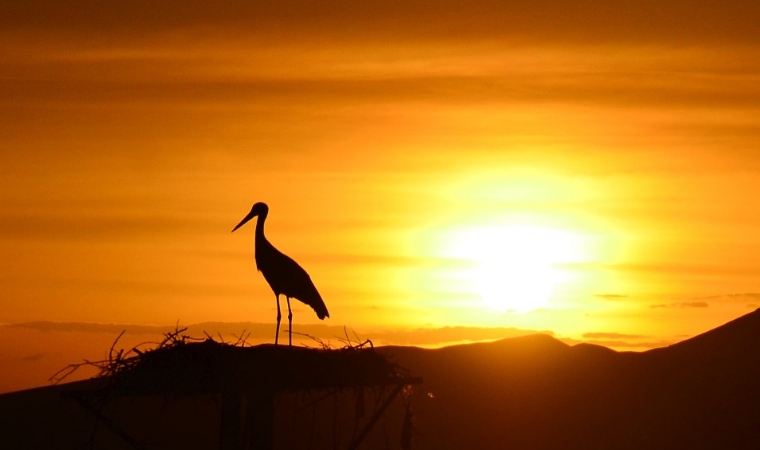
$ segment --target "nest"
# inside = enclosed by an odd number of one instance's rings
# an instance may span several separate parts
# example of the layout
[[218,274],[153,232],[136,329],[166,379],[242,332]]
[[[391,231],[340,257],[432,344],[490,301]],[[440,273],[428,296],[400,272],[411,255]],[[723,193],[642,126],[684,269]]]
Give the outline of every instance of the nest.
[[[274,425],[274,398],[278,397],[293,410],[293,417],[305,415],[311,427],[286,433],[292,440],[295,435],[309,449],[314,442],[330,441],[315,435],[317,421],[325,427],[324,420],[332,418],[332,447],[348,443],[351,450],[358,447],[395,398],[400,395],[404,406],[403,425],[400,432],[402,448],[409,449],[414,431],[411,407],[411,385],[422,383],[422,379],[411,377],[407,370],[389,361],[374,349],[370,340],[353,344],[347,337],[342,348],[332,348],[319,341],[321,348],[266,345],[249,346],[243,337],[232,343],[214,339],[209,335],[200,339],[183,334],[187,329],[176,329],[151,349],[113,350],[121,336],[116,339],[105,360],[69,365],[50,378],[58,383],[83,365],[95,366],[100,372],[95,378],[103,381],[103,386],[95,389],[64,391],[61,395],[77,402],[97,418],[88,443],[94,447],[97,425],[102,423],[133,448],[143,448],[139,441],[123,430],[105,411],[104,406],[116,398],[126,396],[160,395],[165,397],[207,395],[221,399],[220,448],[240,448],[244,442],[252,440],[254,448],[271,448]],[[355,399],[354,426],[350,436],[341,437],[338,432],[339,424],[348,423],[350,416],[338,416],[339,396],[352,394]],[[325,403],[328,398],[333,398],[333,412],[324,416]],[[370,405],[370,416],[364,416],[367,401]],[[295,448],[296,442],[287,441],[287,446]],[[312,391],[320,391],[317,398],[312,398]],[[297,395],[278,394],[299,391]],[[304,421],[293,420],[294,427]],[[242,408],[244,398],[248,406]]]
[[152,349],[142,350],[136,347],[128,351],[114,351],[115,341],[107,360],[70,365],[50,379],[59,382],[83,364],[98,367],[101,372],[95,377],[108,380],[110,394],[124,395],[161,394],[167,395],[224,392],[245,393],[263,389],[271,392],[362,387],[402,384],[409,379],[408,371],[391,362],[375,351],[370,341],[355,343],[347,342],[343,348],[315,348],[266,345],[248,346],[243,338],[233,343],[218,341],[207,335],[204,340],[183,335],[185,328],[164,335],[165,339]]

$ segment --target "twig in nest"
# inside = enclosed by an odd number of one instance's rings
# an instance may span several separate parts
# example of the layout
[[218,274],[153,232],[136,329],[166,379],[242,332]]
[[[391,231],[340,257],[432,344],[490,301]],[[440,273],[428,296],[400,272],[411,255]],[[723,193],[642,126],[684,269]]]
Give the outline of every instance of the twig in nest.
[[345,339],[339,338],[340,342],[344,343],[344,348],[349,349],[362,349],[368,345],[372,348],[375,348],[371,340],[367,339],[361,342],[360,341],[361,339],[352,327],[351,330],[357,343],[354,344],[348,334],[347,327],[344,326]]
[[59,370],[50,377],[48,381],[55,385],[61,382],[80,367],[85,366],[93,366],[98,368],[102,370],[102,366],[109,362],[107,360],[95,361],[93,362],[85,359],[82,363],[71,364]]
[[245,347],[247,344],[248,346],[247,341],[248,337],[250,337],[250,332],[246,334],[246,330],[244,329],[240,336],[232,335],[237,338],[237,341],[231,345],[238,347]]
[[61,369],[52,375],[48,380],[50,382],[55,385],[60,383],[82,366],[91,366],[100,370],[98,376],[108,373],[108,368],[117,363],[114,361],[122,361],[123,350],[119,351],[114,359],[114,349],[121,337],[125,334],[126,330],[122,330],[112,344],[107,355],[107,359],[96,361],[90,361],[86,359],[81,363],[71,364]]
[[295,334],[301,336],[306,337],[317,343],[323,350],[328,350],[332,348],[330,344],[325,342],[319,338],[305,333],[296,332],[292,332],[292,334]]
[[[117,337],[112,344],[109,350],[109,360],[112,359],[114,348],[117,343],[120,339],[125,333],[126,330],[122,330],[122,331]],[[120,353],[124,350],[120,350],[119,354],[122,354]]]

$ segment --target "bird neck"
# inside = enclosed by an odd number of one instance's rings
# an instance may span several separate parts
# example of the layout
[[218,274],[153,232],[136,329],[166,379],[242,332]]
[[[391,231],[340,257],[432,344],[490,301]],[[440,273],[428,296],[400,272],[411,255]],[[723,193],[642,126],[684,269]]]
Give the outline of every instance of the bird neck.
[[260,215],[257,219],[256,227],[255,232],[255,239],[257,243],[262,241],[266,241],[264,234],[264,226],[267,215],[266,213]]

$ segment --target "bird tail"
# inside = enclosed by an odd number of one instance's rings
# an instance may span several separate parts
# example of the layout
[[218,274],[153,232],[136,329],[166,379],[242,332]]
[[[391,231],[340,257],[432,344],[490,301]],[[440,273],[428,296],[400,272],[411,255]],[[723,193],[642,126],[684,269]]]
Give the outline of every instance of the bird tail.
[[315,302],[315,304],[311,305],[320,320],[323,320],[325,317],[330,318],[329,313],[324,303],[320,298],[318,302]]
[[314,289],[313,293],[310,297],[308,302],[306,301],[304,302],[313,308],[317,315],[320,320],[323,320],[325,317],[330,318],[329,313],[326,306],[319,293]]
[[309,288],[294,297],[300,300],[311,307],[315,312],[320,320],[330,316],[326,306],[321,296],[309,279]]

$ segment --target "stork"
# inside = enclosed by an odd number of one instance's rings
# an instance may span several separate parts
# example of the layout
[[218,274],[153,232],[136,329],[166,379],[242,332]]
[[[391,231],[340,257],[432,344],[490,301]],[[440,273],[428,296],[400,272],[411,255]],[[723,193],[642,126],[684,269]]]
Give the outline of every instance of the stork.
[[258,202],[253,205],[251,210],[231,232],[235,231],[254,217],[258,217],[255,232],[255,260],[257,268],[270,286],[276,296],[277,310],[277,323],[275,341],[277,346],[281,319],[281,312],[279,300],[280,295],[286,295],[288,308],[289,332],[289,346],[292,346],[292,314],[290,299],[294,298],[310,306],[316,313],[320,320],[329,317],[329,313],[319,293],[305,270],[292,259],[275,248],[266,238],[264,234],[264,225],[270,208],[264,203]]

